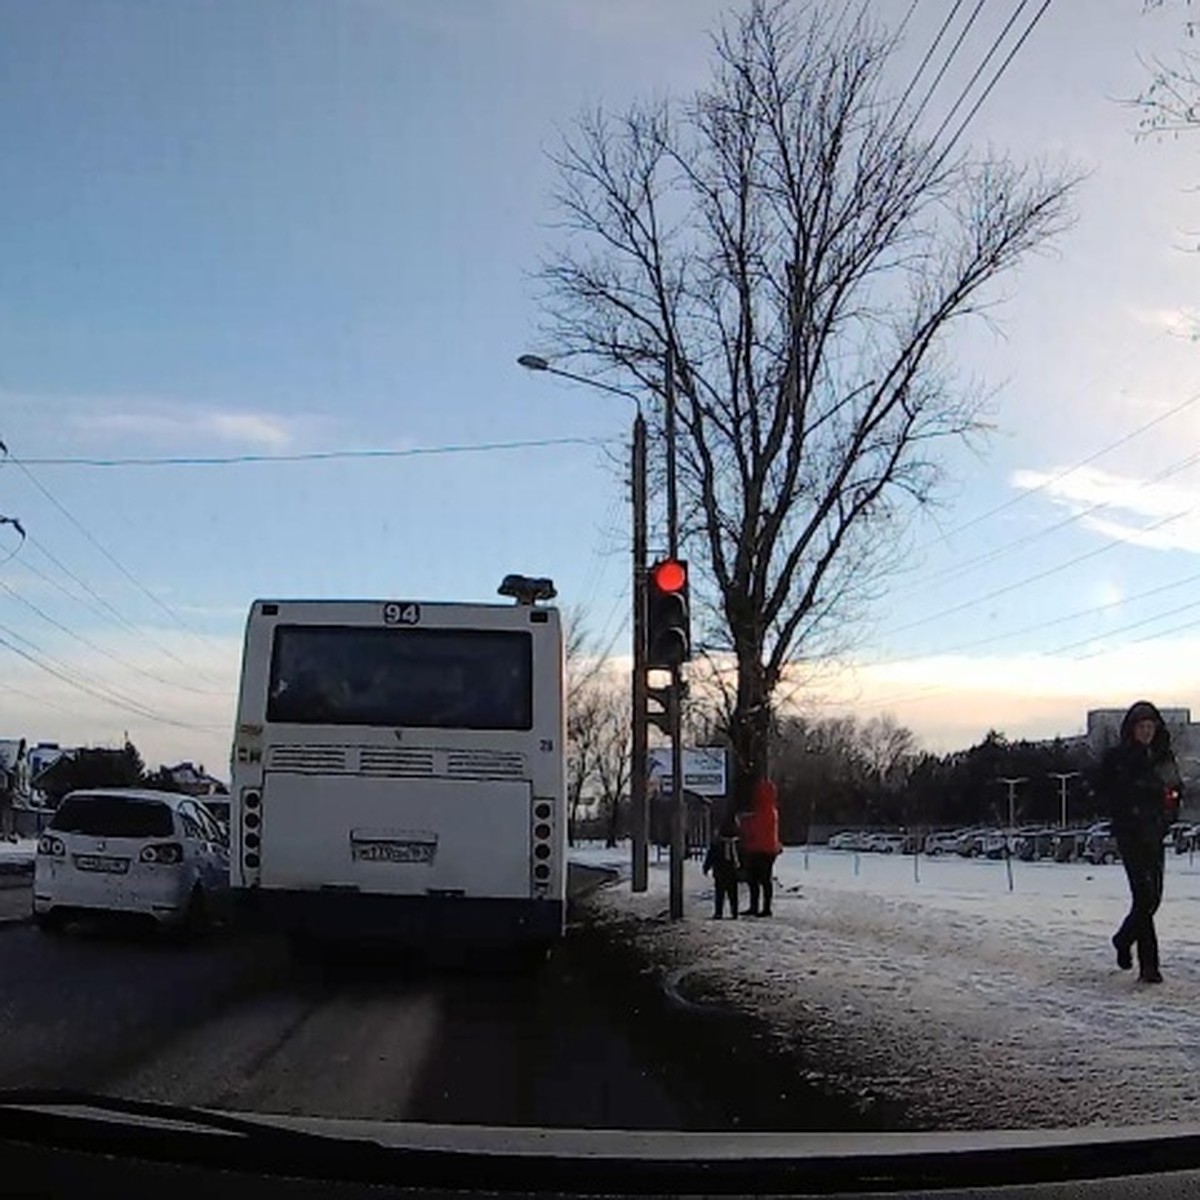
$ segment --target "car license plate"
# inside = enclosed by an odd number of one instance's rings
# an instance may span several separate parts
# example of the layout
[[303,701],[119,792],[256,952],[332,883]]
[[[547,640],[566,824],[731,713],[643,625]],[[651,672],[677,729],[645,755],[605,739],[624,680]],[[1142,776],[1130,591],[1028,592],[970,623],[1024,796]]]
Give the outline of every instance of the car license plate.
[[97,855],[75,855],[75,861],[77,868],[84,871],[101,872],[116,874],[124,874],[128,872],[129,859]]
[[432,863],[436,844],[429,842],[412,842],[386,841],[384,842],[352,842],[352,856],[355,861],[405,863]]

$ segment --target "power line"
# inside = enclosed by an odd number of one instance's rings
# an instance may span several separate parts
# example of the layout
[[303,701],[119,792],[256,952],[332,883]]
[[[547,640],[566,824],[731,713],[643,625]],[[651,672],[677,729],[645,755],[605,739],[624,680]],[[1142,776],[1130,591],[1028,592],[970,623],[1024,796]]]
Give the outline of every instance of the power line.
[[[1052,0],[1044,0],[1041,5],[1022,34],[996,71],[991,80],[969,111],[956,131],[944,148],[933,168],[934,172],[946,158],[986,99],[990,94],[1047,10]],[[997,41],[1001,40],[1012,23],[1011,20]],[[1026,6],[1027,0],[1022,0],[1017,13]]]
[[1020,0],[1020,2],[962,89],[958,98],[950,109],[933,135],[932,141],[935,145],[980,77],[1030,0]]
[[[909,123],[908,131],[911,132],[927,106],[935,91],[953,61],[987,0],[977,0],[975,7],[946,56],[939,71],[934,78],[923,99],[917,107]],[[961,0],[956,1],[946,22],[951,21],[961,4]],[[935,48],[945,31],[945,23],[934,44]],[[941,131],[932,139],[935,143]]]
[[[43,485],[21,460],[15,460],[10,457],[5,461],[12,461],[45,498],[132,584],[164,612],[185,632],[191,635],[199,645],[203,645],[207,640],[190,626],[172,607],[145,585],[105,546]],[[212,646],[205,646],[206,653],[211,653]],[[209,675],[210,682],[219,683]],[[204,674],[197,668],[192,668],[199,674]]]
[[[927,588],[930,581],[956,579],[1015,550],[1053,534],[1105,509],[1123,507],[1118,503],[1110,500],[1097,502],[1046,527],[1021,536],[966,560],[923,574],[921,578],[896,590],[905,591]],[[1154,475],[1139,481],[1132,490],[1138,491],[1176,475],[1200,462],[1200,452],[1196,452],[1170,465]]]
[[918,553],[965,531],[1050,488],[1073,474],[1200,401],[1200,390],[1185,400],[1139,426],[1133,430],[1068,467],[1047,478],[1035,487],[1023,491],[996,506],[941,534],[937,539],[918,547],[914,553]]
[[199,695],[213,696],[227,694],[209,689],[199,688],[160,676],[114,653],[61,622],[5,582],[0,579],[0,589],[51,625],[88,648],[127,669],[157,683]]
[[[885,128],[885,135],[890,129],[896,116],[902,109],[936,51],[964,0],[955,0],[949,14],[943,21],[941,26],[893,110],[893,116]],[[907,25],[915,6],[914,1],[899,28],[898,37]]]
[[[890,636],[960,612],[1058,573],[1082,562],[1111,551],[1124,543],[1113,541],[1046,569],[967,601],[888,630],[881,636]],[[1146,533],[1152,532],[1196,511],[1199,506],[1194,506],[1180,512],[1166,516],[1144,528],[1141,532]]]
[[401,449],[371,449],[301,452],[286,454],[246,454],[219,456],[116,457],[110,458],[57,456],[14,458],[8,460],[19,466],[68,466],[98,468],[148,467],[199,467],[260,464],[290,464],[310,462],[347,460],[385,460],[571,446],[603,447],[615,444],[612,438],[562,437],[473,444],[457,444]]
[[121,695],[103,687],[95,687],[69,673],[70,669],[40,651],[36,654],[23,650],[3,635],[33,646],[30,640],[0,624],[0,644],[41,670],[72,687],[129,713],[151,721],[193,731],[207,732],[216,731],[219,727],[183,722],[156,713]]
[[[106,614],[139,637],[153,645],[163,654],[178,664],[215,683],[220,683],[214,677],[208,676],[162,643],[153,638],[149,633],[124,615],[35,538],[29,537],[30,546],[52,563],[95,601]],[[54,579],[38,569],[26,559],[23,563],[25,568],[55,586],[61,591],[91,611],[95,611],[77,597],[73,596]]]
[[1040,620],[1013,630],[947,646],[921,653],[869,660],[857,665],[867,668],[919,661],[928,657],[949,655],[993,644],[1030,633],[1038,632],[1087,617],[1096,615],[1182,587],[1200,582],[1200,572],[1185,578],[1151,588],[1104,604],[1089,606],[1052,618]]

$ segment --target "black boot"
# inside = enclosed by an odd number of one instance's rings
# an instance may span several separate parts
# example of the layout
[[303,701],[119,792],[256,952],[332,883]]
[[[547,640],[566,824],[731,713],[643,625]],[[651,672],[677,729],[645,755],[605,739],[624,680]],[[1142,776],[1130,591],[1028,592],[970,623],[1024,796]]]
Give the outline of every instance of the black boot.
[[1118,967],[1123,970],[1131,970],[1133,964],[1131,948],[1128,944],[1119,940],[1118,936],[1114,935],[1112,942],[1116,950]]

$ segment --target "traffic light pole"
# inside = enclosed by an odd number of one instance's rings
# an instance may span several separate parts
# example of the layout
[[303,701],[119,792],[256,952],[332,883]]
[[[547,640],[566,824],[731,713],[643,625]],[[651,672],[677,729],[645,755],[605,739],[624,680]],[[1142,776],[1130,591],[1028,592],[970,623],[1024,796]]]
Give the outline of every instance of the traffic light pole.
[[[686,800],[683,787],[682,704],[681,671],[678,665],[672,667],[668,709],[669,734],[672,750],[672,807],[669,884],[669,909],[671,920],[683,918],[683,890],[686,847]],[[665,354],[664,415],[666,450],[668,547],[670,559],[677,559],[679,548],[676,466],[676,413],[673,348],[668,340]]]
[[633,647],[631,781],[630,785],[632,852],[631,883],[633,892],[645,892],[648,887],[648,869],[649,815],[647,789],[648,781],[648,736],[646,654],[646,569],[647,537],[646,428],[640,410],[633,424],[632,469],[633,531],[632,626]]

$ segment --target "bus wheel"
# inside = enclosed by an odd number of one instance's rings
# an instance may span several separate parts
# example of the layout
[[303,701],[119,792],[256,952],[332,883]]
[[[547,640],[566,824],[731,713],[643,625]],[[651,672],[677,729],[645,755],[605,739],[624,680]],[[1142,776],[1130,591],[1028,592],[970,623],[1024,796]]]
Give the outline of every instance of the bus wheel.
[[38,929],[43,932],[53,934],[61,933],[65,927],[65,921],[62,913],[54,910],[35,914],[34,921]]
[[546,943],[534,943],[519,946],[514,949],[513,954],[514,963],[518,970],[532,974],[541,971],[549,962],[551,951],[550,945]]

